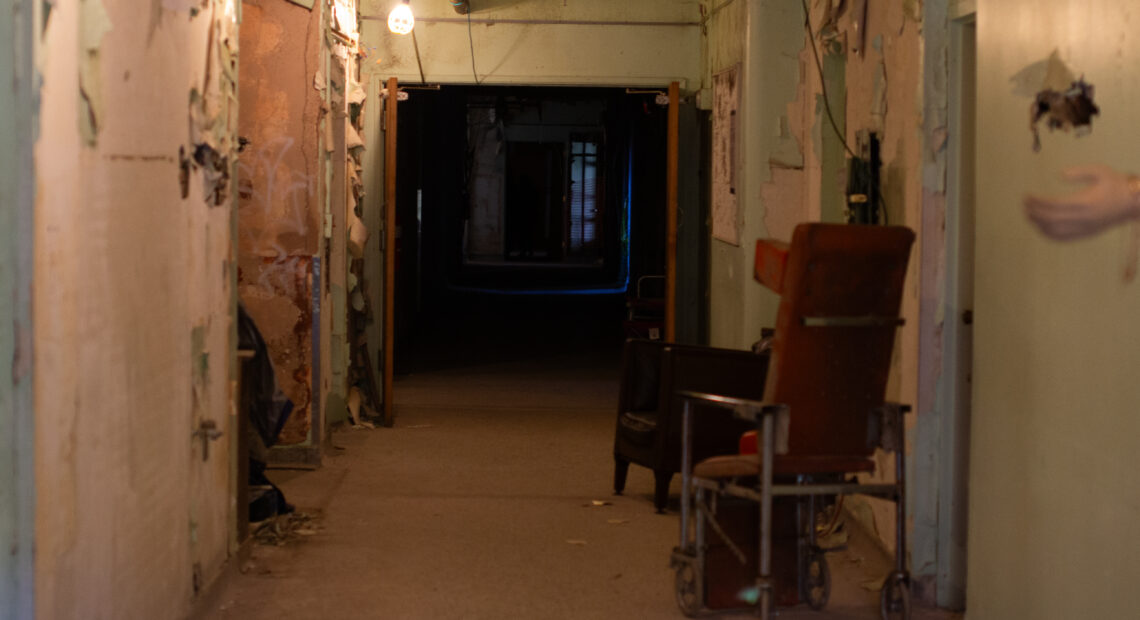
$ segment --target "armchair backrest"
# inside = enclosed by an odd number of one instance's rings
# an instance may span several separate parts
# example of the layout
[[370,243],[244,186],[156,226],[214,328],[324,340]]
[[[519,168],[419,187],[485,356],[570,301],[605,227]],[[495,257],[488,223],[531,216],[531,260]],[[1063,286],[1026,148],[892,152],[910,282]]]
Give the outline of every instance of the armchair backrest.
[[870,415],[883,404],[896,334],[905,275],[914,233],[905,227],[816,224],[802,224],[795,229],[787,258],[773,344],[773,357],[767,377],[764,400],[789,405],[788,454],[804,456],[864,456],[874,448],[867,438]]

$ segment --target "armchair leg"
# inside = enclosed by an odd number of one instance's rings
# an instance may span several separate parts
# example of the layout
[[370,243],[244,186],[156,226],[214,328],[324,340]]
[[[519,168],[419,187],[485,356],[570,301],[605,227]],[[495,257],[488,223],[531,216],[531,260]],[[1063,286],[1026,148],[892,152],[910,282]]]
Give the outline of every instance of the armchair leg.
[[663,514],[667,505],[670,485],[673,473],[665,470],[655,470],[655,489],[654,502],[656,510],[659,514]]
[[625,488],[630,462],[615,455],[614,484],[614,495],[621,495]]

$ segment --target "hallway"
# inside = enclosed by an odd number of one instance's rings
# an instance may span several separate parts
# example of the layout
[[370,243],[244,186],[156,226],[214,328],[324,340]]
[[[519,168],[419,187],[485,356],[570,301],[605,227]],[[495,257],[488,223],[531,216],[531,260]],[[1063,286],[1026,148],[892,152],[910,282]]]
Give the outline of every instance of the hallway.
[[[0,18],[0,393],[0,620],[243,618],[677,617],[669,561],[678,515],[653,514],[650,473],[635,467],[624,498],[611,495],[617,364],[627,296],[642,297],[646,337],[745,351],[779,324],[781,268],[757,274],[757,244],[789,242],[802,224],[885,224],[914,232],[884,396],[912,408],[900,427],[907,468],[876,467],[885,481],[904,480],[907,502],[901,519],[880,503],[857,518],[878,525],[834,558],[830,611],[781,610],[781,617],[874,617],[877,541],[891,547],[896,523],[906,535],[913,598],[979,620],[1131,619],[1140,607],[1140,560],[1121,539],[1140,519],[1140,489],[1134,471],[1140,444],[1140,282],[1140,162],[1134,106],[1140,95],[1140,3],[1119,0],[843,2],[839,0],[458,0],[16,0]],[[301,513],[282,546],[245,547],[249,462],[313,470],[269,470]],[[397,414],[394,428],[348,430],[360,393],[371,410]],[[238,333],[239,304],[256,323],[265,347],[245,348]],[[252,392],[273,396],[274,415],[251,416]]]
[[[343,430],[333,435],[334,453],[321,471],[270,471],[299,511],[316,516],[315,525],[282,546],[257,546],[242,575],[227,575],[202,612],[203,618],[681,618],[673,600],[668,555],[677,538],[676,511],[664,516],[652,512],[652,475],[642,467],[631,467],[627,496],[611,496],[613,411],[617,398],[617,354],[611,347],[589,351],[455,368],[404,377],[396,382],[398,420],[394,429]],[[877,558],[855,543],[850,551],[833,554],[833,603],[827,616],[800,609],[780,613],[783,618],[876,618],[877,594],[859,587],[867,578],[850,570],[854,553],[866,554],[872,568]],[[915,618],[952,618],[951,614],[915,614]],[[613,504],[594,507],[594,499]]]

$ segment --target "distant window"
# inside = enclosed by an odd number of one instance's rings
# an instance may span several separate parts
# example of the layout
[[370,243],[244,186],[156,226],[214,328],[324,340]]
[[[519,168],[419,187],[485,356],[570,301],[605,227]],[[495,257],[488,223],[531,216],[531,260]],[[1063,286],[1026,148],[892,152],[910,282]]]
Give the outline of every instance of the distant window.
[[600,210],[601,201],[599,196],[600,176],[599,170],[598,139],[591,137],[574,136],[570,142],[570,187],[568,204],[566,245],[568,255],[587,258],[599,258],[600,240],[602,236],[602,214]]

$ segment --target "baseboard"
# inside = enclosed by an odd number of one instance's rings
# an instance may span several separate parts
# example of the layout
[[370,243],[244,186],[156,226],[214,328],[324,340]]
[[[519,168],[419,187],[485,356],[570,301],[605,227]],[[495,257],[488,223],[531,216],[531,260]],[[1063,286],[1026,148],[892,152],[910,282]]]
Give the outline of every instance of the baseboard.
[[220,607],[225,584],[241,575],[241,570],[251,557],[255,540],[251,535],[239,546],[235,554],[229,557],[215,576],[192,602],[189,613],[185,616],[186,620],[208,620],[216,615],[216,610]]

